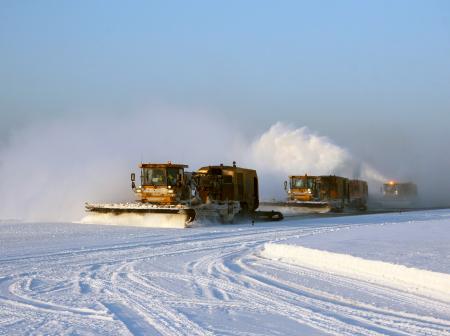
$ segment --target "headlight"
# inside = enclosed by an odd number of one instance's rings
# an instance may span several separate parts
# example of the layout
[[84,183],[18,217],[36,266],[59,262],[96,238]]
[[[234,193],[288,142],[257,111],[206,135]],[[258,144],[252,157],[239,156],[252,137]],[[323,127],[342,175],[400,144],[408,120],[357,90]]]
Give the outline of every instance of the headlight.
[[168,190],[168,193],[172,194],[174,191],[172,190]]
[[311,189],[308,188],[307,192],[308,190],[308,193],[311,193]]

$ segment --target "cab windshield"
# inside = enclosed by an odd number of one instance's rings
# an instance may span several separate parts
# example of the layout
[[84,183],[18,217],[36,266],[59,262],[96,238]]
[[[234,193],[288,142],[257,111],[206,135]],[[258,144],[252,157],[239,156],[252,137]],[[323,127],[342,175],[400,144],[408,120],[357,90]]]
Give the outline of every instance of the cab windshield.
[[177,168],[168,168],[167,171],[167,185],[170,186],[176,186],[178,181],[178,176],[182,175],[182,170]]
[[166,178],[165,169],[159,168],[145,168],[143,169],[142,170],[142,185],[144,185],[161,186],[166,185]]
[[303,178],[292,178],[291,183],[291,188],[297,188],[312,189],[313,187],[313,179],[311,178],[307,178],[301,177]]
[[141,184],[149,186],[172,186],[172,187],[176,186],[179,178],[179,176],[183,177],[183,169],[175,168],[143,168],[141,178]]
[[384,184],[384,192],[388,194],[393,194],[397,191],[398,193],[398,185],[394,184]]

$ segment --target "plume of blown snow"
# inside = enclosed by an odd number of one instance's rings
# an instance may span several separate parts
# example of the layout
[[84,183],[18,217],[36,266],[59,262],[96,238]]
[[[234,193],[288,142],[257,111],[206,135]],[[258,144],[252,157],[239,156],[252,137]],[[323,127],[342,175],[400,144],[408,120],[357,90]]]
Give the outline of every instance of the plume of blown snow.
[[32,221],[76,221],[84,216],[84,205],[85,201],[100,202],[121,202],[134,200],[134,195],[130,187],[130,173],[137,170],[137,165],[142,161],[163,163],[169,161],[188,164],[191,169],[196,169],[203,165],[232,159],[227,157],[230,153],[218,150],[218,148],[231,148],[234,137],[233,132],[201,110],[183,110],[166,107],[152,107],[144,111],[120,117],[67,118],[39,123],[35,123],[14,131],[6,144],[0,150],[0,217]]
[[356,179],[364,179],[374,186],[386,180],[381,173],[369,165],[353,157],[348,150],[332,142],[328,137],[319,135],[305,126],[299,128],[278,122],[273,125],[250,145],[250,151],[247,155],[247,162],[258,169],[262,186],[263,199],[284,197],[282,185],[289,175],[338,175]]
[[278,121],[266,132],[259,137],[251,146],[251,153],[253,162],[261,169],[270,172],[281,172],[285,174],[294,174],[313,173],[317,175],[336,173],[346,169],[351,161],[351,156],[346,150],[332,143],[327,137],[318,135],[310,130],[306,127],[294,128]]
[[311,175],[338,174],[350,177],[381,177],[379,173],[364,164],[358,163],[347,150],[335,144],[328,138],[314,133],[306,127],[296,128],[278,122],[253,142],[245,139],[229,124],[203,111],[189,111],[163,107],[154,107],[143,112],[117,118],[64,119],[43,123],[36,123],[12,133],[7,145],[0,148],[0,218],[11,218],[25,220],[48,220],[52,221],[78,220],[84,216],[84,202],[121,202],[134,200],[129,181],[130,172],[136,171],[136,166],[140,161],[153,162],[175,161],[189,165],[192,171],[204,166],[230,162],[239,157],[238,165],[257,169],[260,177],[261,199],[284,196],[283,182],[289,175],[307,173]]

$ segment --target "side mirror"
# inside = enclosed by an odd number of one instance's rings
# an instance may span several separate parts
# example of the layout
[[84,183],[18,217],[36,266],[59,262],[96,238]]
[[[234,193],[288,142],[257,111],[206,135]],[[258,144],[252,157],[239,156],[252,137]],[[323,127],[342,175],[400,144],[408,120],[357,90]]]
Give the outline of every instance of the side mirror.
[[284,188],[287,192],[287,188],[288,182],[286,181],[284,181]]
[[131,173],[131,179],[132,183],[131,184],[132,190],[135,190],[136,189],[135,180],[135,173]]

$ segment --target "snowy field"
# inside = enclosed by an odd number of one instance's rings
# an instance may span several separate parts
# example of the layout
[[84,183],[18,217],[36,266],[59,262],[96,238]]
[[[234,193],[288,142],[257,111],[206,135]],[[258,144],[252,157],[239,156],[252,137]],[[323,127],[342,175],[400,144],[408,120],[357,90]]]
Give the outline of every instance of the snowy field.
[[0,221],[0,335],[311,335],[450,335],[450,209],[407,213],[308,219],[290,219],[283,222],[201,227],[189,229],[157,229],[62,223],[14,223],[10,221]]

